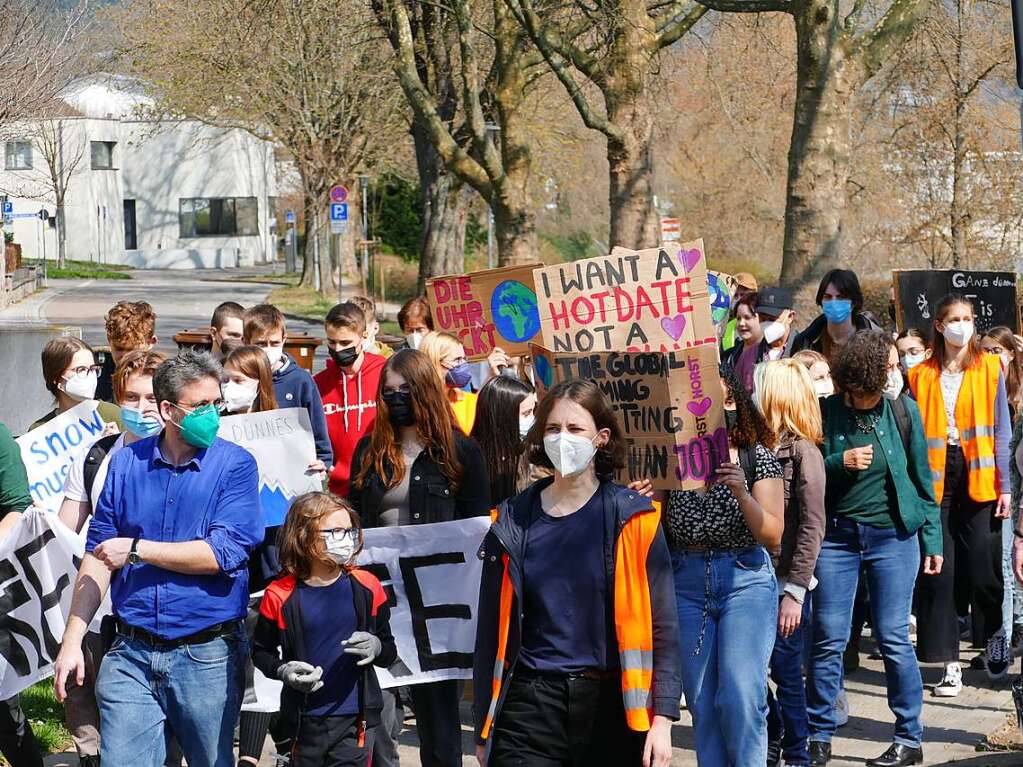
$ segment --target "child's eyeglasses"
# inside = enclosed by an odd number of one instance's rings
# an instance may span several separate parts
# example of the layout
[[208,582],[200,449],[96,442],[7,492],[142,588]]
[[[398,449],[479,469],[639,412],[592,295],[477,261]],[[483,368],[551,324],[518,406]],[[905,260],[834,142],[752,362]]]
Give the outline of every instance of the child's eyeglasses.
[[343,540],[347,537],[354,537],[354,531],[350,528],[333,528],[331,529],[321,529],[317,532],[326,540],[332,540],[339,541]]

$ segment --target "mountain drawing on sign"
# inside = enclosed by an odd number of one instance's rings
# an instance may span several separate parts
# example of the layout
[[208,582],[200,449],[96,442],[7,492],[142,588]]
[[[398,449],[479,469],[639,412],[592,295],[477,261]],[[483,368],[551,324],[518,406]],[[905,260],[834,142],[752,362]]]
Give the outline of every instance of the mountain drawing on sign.
[[524,342],[534,337],[540,331],[540,321],[536,295],[534,291],[522,283],[515,280],[507,280],[497,285],[492,294],[491,303],[491,312],[495,326],[502,337],[514,342]]
[[286,493],[284,489],[279,485],[271,487],[267,484],[261,484],[259,493],[265,527],[273,527],[283,524],[293,496]]

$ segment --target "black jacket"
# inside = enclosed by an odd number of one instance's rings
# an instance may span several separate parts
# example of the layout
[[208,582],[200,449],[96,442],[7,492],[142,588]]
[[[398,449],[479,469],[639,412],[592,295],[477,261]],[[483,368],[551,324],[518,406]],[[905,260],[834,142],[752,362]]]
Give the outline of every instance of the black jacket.
[[[409,486],[409,508],[410,524],[424,524],[456,520],[490,514],[490,484],[484,459],[476,442],[455,429],[454,438],[457,456],[462,468],[462,478],[458,488],[453,488],[437,464],[424,452],[415,460],[410,469]],[[387,490],[383,479],[374,470],[369,473],[362,487],[356,487],[355,478],[368,458],[371,435],[367,435],[360,440],[354,453],[348,499],[360,516],[364,528],[378,527],[382,499]]]
[[[827,320],[822,313],[803,331],[796,337],[791,349],[791,355],[807,349],[823,353],[823,334],[826,330]],[[880,326],[869,312],[861,312],[852,314],[853,323],[856,330],[880,329]]]
[[[269,679],[278,679],[280,667],[290,661],[308,661],[303,633],[300,593],[295,576],[289,575],[275,581],[268,586],[261,602],[252,643],[253,664]],[[356,618],[356,630],[371,633],[381,641],[382,649],[371,665],[387,668],[397,660],[397,653],[389,622],[389,608],[386,594],[377,579],[366,571],[353,570],[350,574]],[[359,695],[360,716],[368,728],[379,723],[383,700],[376,674],[368,664],[361,668]],[[285,685],[282,695],[281,713],[289,723],[284,732],[292,731],[297,735],[297,715],[304,707],[305,695]]]

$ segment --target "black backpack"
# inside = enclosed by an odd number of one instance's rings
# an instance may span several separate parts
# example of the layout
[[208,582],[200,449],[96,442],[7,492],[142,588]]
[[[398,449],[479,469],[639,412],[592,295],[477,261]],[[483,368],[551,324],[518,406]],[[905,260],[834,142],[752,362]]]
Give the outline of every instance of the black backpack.
[[101,438],[94,443],[87,452],[83,468],[83,475],[86,497],[92,499],[92,491],[98,471],[113,445],[121,435],[116,433]]
[[902,441],[907,459],[910,452],[911,437],[912,429],[911,421],[905,400],[907,394],[901,394],[896,399],[890,401],[892,409]]

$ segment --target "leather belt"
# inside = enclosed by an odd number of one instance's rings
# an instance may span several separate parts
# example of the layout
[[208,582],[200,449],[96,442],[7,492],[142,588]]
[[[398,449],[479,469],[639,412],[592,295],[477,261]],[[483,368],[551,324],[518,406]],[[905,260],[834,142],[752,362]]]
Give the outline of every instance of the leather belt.
[[129,625],[118,620],[116,624],[117,633],[131,640],[141,640],[156,649],[172,649],[187,645],[202,644],[218,638],[233,634],[241,628],[242,621],[238,620],[219,623],[189,635],[171,640],[157,636],[143,629]]

